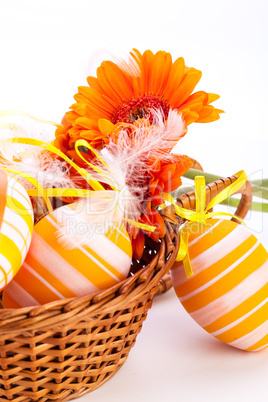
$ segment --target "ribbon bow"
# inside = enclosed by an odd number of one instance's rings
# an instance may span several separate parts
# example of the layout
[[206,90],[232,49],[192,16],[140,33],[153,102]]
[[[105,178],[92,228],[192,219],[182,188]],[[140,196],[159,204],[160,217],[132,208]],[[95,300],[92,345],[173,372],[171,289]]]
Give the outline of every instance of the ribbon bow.
[[182,228],[180,231],[180,245],[176,260],[177,261],[183,261],[186,277],[191,277],[193,273],[189,256],[188,242],[191,231],[191,222],[196,222],[202,224],[206,224],[207,219],[220,215],[228,216],[236,219],[244,223],[243,220],[229,213],[223,212],[207,212],[212,208],[226,199],[240,189],[247,180],[247,175],[243,170],[234,175],[238,176],[237,180],[231,184],[213,198],[206,207],[206,189],[205,178],[202,176],[195,177],[195,187],[196,207],[195,211],[186,209],[178,206],[173,197],[169,194],[164,194],[164,199],[174,205],[176,214],[188,221]]

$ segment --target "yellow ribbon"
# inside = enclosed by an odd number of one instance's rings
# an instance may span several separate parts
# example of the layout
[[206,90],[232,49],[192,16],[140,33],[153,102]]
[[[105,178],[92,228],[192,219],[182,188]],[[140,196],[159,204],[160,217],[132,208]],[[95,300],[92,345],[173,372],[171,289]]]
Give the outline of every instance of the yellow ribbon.
[[[91,146],[86,140],[77,140],[75,144],[75,149],[78,156],[90,167],[98,173],[104,178],[107,178],[107,176],[106,172],[102,169],[92,164],[84,158],[80,151],[79,147],[83,146],[84,147],[85,147],[93,152],[97,158],[102,164],[104,166],[108,169],[108,167],[107,165],[98,153]],[[112,190],[118,191],[118,188],[111,187],[114,189]]]
[[20,171],[18,170],[6,168],[1,167],[2,170],[7,171],[14,174],[19,176],[25,179],[31,183],[32,185],[36,187],[36,195],[40,197],[41,196],[42,196],[45,202],[49,213],[53,211],[53,208],[47,194],[46,189],[44,189],[40,183],[34,178],[28,174]]
[[[197,222],[201,224],[206,224],[207,219],[220,215],[229,216],[243,222],[243,220],[231,214],[224,212],[207,212],[212,208],[239,190],[247,180],[247,175],[243,170],[234,175],[238,176],[236,181],[232,183],[212,199],[206,207],[206,191],[205,178],[202,176],[195,177],[195,187],[196,209],[195,211],[186,209],[178,206],[172,196],[166,192],[164,195],[164,199],[174,205],[175,211],[177,215],[191,222]],[[180,231],[180,245],[176,260],[177,261],[183,261],[186,277],[192,276],[193,273],[189,256],[188,245],[188,241],[191,231],[191,226],[188,221]]]
[[[16,143],[20,143],[24,144],[31,145],[43,148],[45,150],[47,150],[56,155],[59,156],[73,167],[85,180],[95,191],[103,190],[104,188],[98,181],[94,179],[92,175],[87,171],[85,169],[81,168],[67,156],[61,151],[53,145],[40,140],[25,138],[19,137],[21,138],[14,138],[13,137],[12,142]],[[74,197],[76,196],[75,194]]]
[[[102,184],[97,180],[86,170],[80,167],[61,151],[53,145],[39,140],[20,137],[12,138],[12,143],[18,143],[40,147],[45,150],[47,150],[60,157],[74,168],[85,180],[93,189],[94,191],[85,189],[67,188],[43,188],[39,182],[31,176],[18,170],[6,168],[2,169],[13,173],[22,177],[29,181],[36,189],[27,189],[28,195],[31,196],[43,197],[46,203],[49,212],[52,212],[53,210],[49,197],[74,197],[83,198],[90,197],[96,191],[101,191],[105,190]],[[100,175],[104,179],[108,177],[106,172],[108,168],[108,166],[98,153],[93,149],[87,141],[83,140],[77,140],[75,146],[76,152],[83,161]],[[92,151],[106,169],[106,171],[105,170],[94,165],[89,162],[84,158],[79,149],[80,146],[86,147]],[[125,219],[128,223],[148,232],[153,232],[156,228],[153,226],[144,224],[131,220]],[[119,191],[114,180],[115,186],[111,186],[114,191]],[[110,181],[113,178],[109,176]]]
[[20,116],[27,117],[38,122],[50,125],[53,125],[57,127],[61,127],[59,126],[61,125],[55,122],[37,118],[31,115],[21,111],[7,110],[5,111],[0,111],[0,117],[4,117],[13,115],[14,116],[18,115]]

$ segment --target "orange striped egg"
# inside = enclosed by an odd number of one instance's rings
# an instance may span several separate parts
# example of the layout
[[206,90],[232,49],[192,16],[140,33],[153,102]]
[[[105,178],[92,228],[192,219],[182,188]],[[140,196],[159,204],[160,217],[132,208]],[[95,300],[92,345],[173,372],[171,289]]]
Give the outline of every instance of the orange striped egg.
[[33,212],[31,203],[27,193],[23,186],[12,176],[1,170],[0,171],[0,291],[6,286],[17,273],[23,262],[30,246],[34,222]]
[[[123,227],[119,229],[111,226],[101,233],[88,233],[86,244],[78,245],[71,249],[65,246],[59,238],[60,223],[57,219],[60,210],[68,214],[72,212],[74,204],[61,207],[45,217],[35,225],[30,249],[21,270],[16,277],[5,290],[2,301],[6,308],[13,308],[45,304],[52,301],[86,295],[112,286],[125,279],[130,271],[132,252],[131,242],[126,231]],[[85,230],[80,224],[80,231]]]
[[[244,350],[255,351],[268,347],[268,254],[260,242],[243,226],[231,221],[224,220],[210,219],[206,225],[200,225],[195,234],[193,229],[189,239],[189,254],[194,275],[186,279],[182,262],[176,262],[171,271],[172,280],[175,291],[185,309],[198,324],[208,332],[218,339],[230,345]],[[194,224],[192,228],[198,228],[198,224]]]

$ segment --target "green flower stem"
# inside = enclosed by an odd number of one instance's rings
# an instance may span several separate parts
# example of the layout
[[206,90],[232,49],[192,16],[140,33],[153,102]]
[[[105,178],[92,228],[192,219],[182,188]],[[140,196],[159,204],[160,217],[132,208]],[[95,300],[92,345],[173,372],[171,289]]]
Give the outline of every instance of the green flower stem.
[[255,185],[256,185],[263,187],[267,187],[268,189],[268,179],[264,179],[262,180],[251,180],[251,183]]
[[254,196],[262,199],[268,200],[268,188],[259,186],[257,185],[252,184],[252,185]]
[[171,193],[172,197],[176,199],[182,195],[188,193],[195,190],[194,186],[192,187],[180,187],[172,192]]
[[[266,203],[252,202],[250,209],[251,210],[260,212],[264,212],[268,213],[268,203]],[[229,199],[222,201],[221,204],[233,207],[237,207],[239,204],[239,200],[233,198],[229,198]]]
[[205,172],[195,169],[189,169],[183,176],[192,180],[197,176],[204,176],[206,180],[206,183],[210,183],[216,180],[222,179],[222,177],[217,175]]

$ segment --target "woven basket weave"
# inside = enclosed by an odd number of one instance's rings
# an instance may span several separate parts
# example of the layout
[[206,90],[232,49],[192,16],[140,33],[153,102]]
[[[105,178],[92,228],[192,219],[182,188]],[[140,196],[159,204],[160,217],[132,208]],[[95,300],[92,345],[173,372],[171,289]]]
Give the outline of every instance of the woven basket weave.
[[[68,400],[76,398],[97,388],[114,375],[125,361],[133,345],[151,306],[155,294],[167,290],[170,285],[169,276],[165,277],[175,260],[179,244],[179,226],[183,221],[175,215],[173,206],[162,211],[167,230],[165,237],[157,244],[147,237],[143,260],[133,262],[133,275],[112,288],[86,297],[58,301],[39,307],[32,307],[10,310],[0,310],[0,401],[12,400],[18,402],[57,400]],[[237,212],[238,217],[244,218],[250,206],[252,196],[251,187],[248,182],[241,190],[243,194]],[[233,177],[207,185],[207,202],[237,178]],[[194,193],[189,193],[178,198],[178,203],[185,208],[195,208],[195,200]]]

